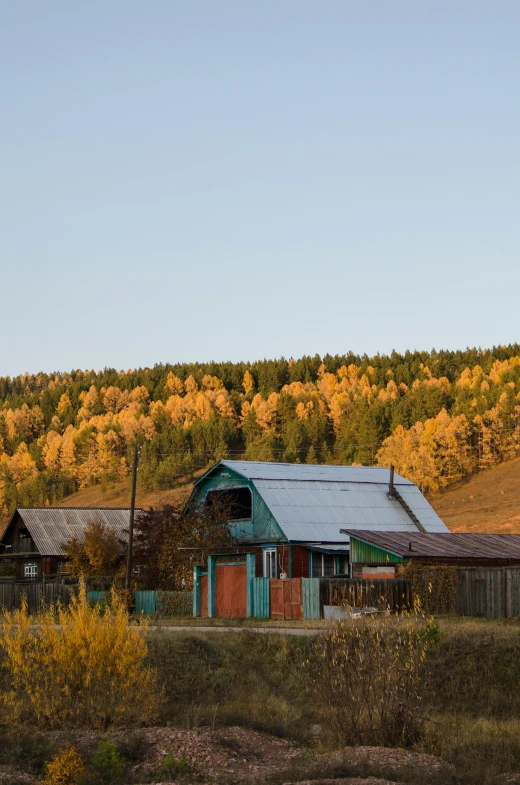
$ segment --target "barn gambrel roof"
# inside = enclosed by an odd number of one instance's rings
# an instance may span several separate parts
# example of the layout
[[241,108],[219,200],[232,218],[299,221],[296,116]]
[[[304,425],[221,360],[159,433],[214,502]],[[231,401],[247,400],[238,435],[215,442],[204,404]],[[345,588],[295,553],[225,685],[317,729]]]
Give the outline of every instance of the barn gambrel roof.
[[348,543],[349,539],[340,529],[406,532],[448,532],[447,528],[415,484],[394,473],[394,485],[405,505],[397,498],[389,495],[390,470],[382,467],[310,465],[223,460],[197,481],[196,485],[217,469],[228,469],[249,480],[254,486],[275,518],[288,541],[306,543]]

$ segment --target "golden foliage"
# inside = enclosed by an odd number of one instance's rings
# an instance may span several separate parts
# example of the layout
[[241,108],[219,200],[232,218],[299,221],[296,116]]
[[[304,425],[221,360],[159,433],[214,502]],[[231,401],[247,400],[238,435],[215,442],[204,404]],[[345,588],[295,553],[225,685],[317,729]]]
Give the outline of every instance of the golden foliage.
[[419,601],[422,609],[428,614],[442,614],[454,612],[460,580],[460,574],[457,566],[447,565],[439,565],[428,567],[418,565],[412,561],[400,566],[400,576],[411,580],[414,597]]
[[85,585],[81,583],[78,593],[68,607],[58,607],[57,620],[51,607],[32,618],[25,602],[20,610],[5,614],[0,645],[5,655],[5,664],[10,680],[10,688],[2,696],[5,709],[13,723],[29,719],[37,722],[40,727],[61,728],[124,726],[147,724],[156,719],[160,697],[156,673],[146,665],[147,649],[143,625],[131,623],[125,601],[113,591],[109,607],[89,606]]
[[160,463],[172,458],[178,469],[164,472],[175,475],[194,466],[200,467],[232,450],[254,458],[306,461],[309,454],[322,462],[395,464],[396,469],[431,494],[479,470],[518,455],[520,448],[520,356],[497,359],[481,353],[472,358],[471,353],[463,360],[453,357],[439,362],[435,355],[419,358],[373,358],[370,365],[365,361],[334,363],[334,358],[318,366],[299,368],[294,359],[270,376],[256,367],[242,368],[238,376],[232,367],[214,376],[216,366],[199,369],[190,365],[182,379],[170,370],[109,373],[103,386],[99,380],[102,372],[84,371],[51,376],[25,374],[14,380],[0,379],[4,396],[0,401],[0,513],[5,514],[17,504],[54,503],[62,494],[96,483],[113,483],[127,476],[134,439],[152,443],[149,478]]
[[106,578],[113,577],[119,564],[122,551],[121,546],[113,530],[97,521],[93,521],[87,524],[82,543],[75,537],[66,543],[65,550],[66,556],[70,564],[72,575],[85,577]]
[[45,775],[41,785],[75,785],[78,776],[85,771],[85,766],[79,753],[75,747],[71,746],[67,746],[59,751],[46,765],[45,770]]

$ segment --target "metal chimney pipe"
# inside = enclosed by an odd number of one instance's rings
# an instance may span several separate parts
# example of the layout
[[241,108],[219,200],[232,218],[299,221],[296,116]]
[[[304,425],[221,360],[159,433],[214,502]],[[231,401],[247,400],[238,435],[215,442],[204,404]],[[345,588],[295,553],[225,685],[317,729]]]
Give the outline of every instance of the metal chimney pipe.
[[389,490],[389,496],[394,496],[394,467],[392,464],[390,468]]

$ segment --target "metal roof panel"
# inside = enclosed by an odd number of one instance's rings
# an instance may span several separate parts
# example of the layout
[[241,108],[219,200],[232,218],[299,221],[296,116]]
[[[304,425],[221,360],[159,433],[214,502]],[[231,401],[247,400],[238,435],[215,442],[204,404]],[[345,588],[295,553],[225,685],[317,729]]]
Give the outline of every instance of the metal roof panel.
[[[336,541],[341,538],[340,529],[345,528],[411,532],[417,532],[417,527],[398,499],[389,497],[386,485],[346,482],[333,482],[269,479],[254,479],[253,483],[271,511],[287,538],[294,541]],[[417,505],[414,513],[427,531],[449,531],[428,503],[422,511]],[[421,498],[420,491],[414,486],[410,488]],[[407,503],[415,496],[407,494]]]
[[349,533],[358,537],[363,541],[405,557],[460,559],[520,560],[520,535],[510,534],[451,533],[447,532],[436,533],[432,532],[424,533],[416,531],[412,534],[401,532],[376,532],[371,530],[357,531],[349,529]]
[[[75,537],[81,542],[88,523],[99,522],[112,529],[116,535],[117,539],[123,543],[128,542],[128,533],[130,509],[100,508],[49,508],[18,508],[17,511],[28,530],[40,554],[46,556],[60,556],[65,555],[64,545],[71,539]],[[143,510],[135,509],[136,515]]]
[[[224,466],[252,480],[259,479],[300,480],[334,482],[349,482],[372,483],[388,485],[390,473],[388,469],[384,467],[316,465],[263,462],[222,460],[217,466]],[[413,485],[409,481],[397,474],[394,474],[394,484],[399,485]]]

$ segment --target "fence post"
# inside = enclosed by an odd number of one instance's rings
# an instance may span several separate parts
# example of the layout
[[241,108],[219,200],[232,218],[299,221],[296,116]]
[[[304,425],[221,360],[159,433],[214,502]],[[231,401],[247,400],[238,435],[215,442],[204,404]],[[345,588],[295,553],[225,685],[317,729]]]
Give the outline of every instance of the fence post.
[[200,617],[201,597],[201,578],[202,566],[194,566],[193,589],[193,617]]
[[255,577],[256,565],[256,557],[254,553],[248,553],[246,556],[246,618],[250,618],[254,615],[253,590],[253,581]]
[[208,556],[208,617],[213,619],[216,615],[216,561],[215,556]]

